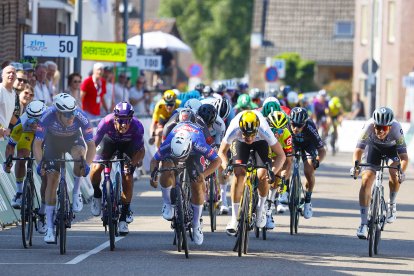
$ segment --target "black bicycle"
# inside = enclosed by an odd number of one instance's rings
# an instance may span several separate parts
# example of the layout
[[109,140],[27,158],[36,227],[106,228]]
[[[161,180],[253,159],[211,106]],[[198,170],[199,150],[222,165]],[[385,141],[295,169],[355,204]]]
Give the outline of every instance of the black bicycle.
[[[365,164],[355,161],[354,168],[365,167],[376,167],[376,177],[373,189],[372,188],[371,201],[369,206],[368,217],[368,236],[367,238],[369,242],[369,256],[377,255],[379,251],[379,245],[381,238],[381,233],[384,229],[386,221],[386,216],[388,209],[387,205],[384,199],[384,187],[382,183],[383,179],[383,170],[388,168],[392,169],[396,169],[398,173],[398,178],[400,182],[401,176],[401,165],[395,166],[389,166],[387,161],[387,157],[383,155],[381,158],[381,165],[377,166],[370,164]],[[354,179],[358,178],[354,174]]]
[[[118,224],[121,211],[122,178],[122,176],[124,173],[124,162],[127,160],[121,157],[123,157],[121,153],[118,153],[116,159],[110,160],[102,160],[92,161],[95,163],[104,165],[104,180],[102,184],[102,215],[101,219],[105,228],[105,234],[109,229],[110,249],[112,252],[115,247],[115,237],[119,235],[118,228]],[[111,171],[113,163],[116,163],[115,176],[114,181],[111,180]]]
[[176,167],[157,169],[153,174],[153,180],[156,181],[158,173],[166,171],[175,171],[175,187],[171,189],[171,202],[175,209],[174,216],[172,220],[171,226],[175,233],[173,244],[177,246],[178,253],[184,249],[186,258],[189,258],[189,248],[187,236],[187,231],[191,240],[193,240],[192,231],[192,226],[193,212],[190,204],[191,194],[191,185],[185,162],[179,162]]
[[27,247],[32,246],[33,228],[37,228],[38,209],[40,205],[39,199],[34,182],[33,174],[33,170],[34,158],[31,152],[30,157],[20,158],[9,156],[6,162],[7,167],[13,161],[27,161],[26,168],[26,177],[24,181],[24,186],[22,195],[21,212],[22,240],[24,248],[29,248]]
[[210,219],[211,232],[214,232],[216,229],[218,208],[219,196],[219,190],[217,180],[217,171],[206,178],[207,182],[206,180],[207,188],[207,200]]

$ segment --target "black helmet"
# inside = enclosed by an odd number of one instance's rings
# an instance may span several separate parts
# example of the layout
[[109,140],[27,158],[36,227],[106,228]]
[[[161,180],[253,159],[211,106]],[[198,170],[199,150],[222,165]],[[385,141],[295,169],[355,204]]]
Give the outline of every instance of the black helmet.
[[213,89],[209,86],[205,86],[202,92],[202,94],[205,98],[213,94],[214,93]]
[[204,104],[202,105],[201,105],[197,112],[197,113],[209,127],[211,125],[216,121],[217,115],[217,111],[215,107],[213,105],[209,104]]
[[290,113],[290,119],[292,123],[300,125],[304,125],[305,124],[307,119],[308,119],[308,114],[306,109],[301,107],[296,107],[292,109]]
[[203,83],[200,83],[196,85],[194,89],[200,92],[201,93],[202,93],[205,86]]

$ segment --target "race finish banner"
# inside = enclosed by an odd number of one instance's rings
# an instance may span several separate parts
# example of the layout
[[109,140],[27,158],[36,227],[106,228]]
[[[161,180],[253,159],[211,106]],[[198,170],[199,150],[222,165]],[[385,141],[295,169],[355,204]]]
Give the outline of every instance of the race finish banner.
[[102,61],[115,62],[127,62],[127,44],[125,43],[108,42],[94,41],[82,41],[82,60]]
[[77,58],[78,44],[78,36],[58,35],[50,35],[28,34],[24,34],[24,43],[23,52],[24,56],[47,57],[54,57],[73,58]]

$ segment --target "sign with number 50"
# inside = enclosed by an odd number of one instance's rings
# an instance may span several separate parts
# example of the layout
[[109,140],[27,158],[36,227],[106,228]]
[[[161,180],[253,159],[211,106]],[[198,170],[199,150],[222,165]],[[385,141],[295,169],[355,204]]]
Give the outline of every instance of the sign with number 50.
[[53,57],[61,57],[76,58],[78,49],[78,36],[58,35],[46,35],[28,34],[24,34],[24,56],[30,56]]

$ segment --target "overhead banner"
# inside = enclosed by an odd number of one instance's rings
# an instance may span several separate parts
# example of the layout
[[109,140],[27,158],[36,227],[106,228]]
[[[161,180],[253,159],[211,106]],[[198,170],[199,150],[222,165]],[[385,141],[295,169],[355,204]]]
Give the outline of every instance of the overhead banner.
[[92,41],[82,41],[82,59],[85,60],[101,61],[116,62],[127,62],[127,44],[125,43],[108,42]]

